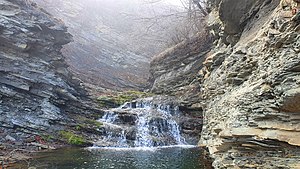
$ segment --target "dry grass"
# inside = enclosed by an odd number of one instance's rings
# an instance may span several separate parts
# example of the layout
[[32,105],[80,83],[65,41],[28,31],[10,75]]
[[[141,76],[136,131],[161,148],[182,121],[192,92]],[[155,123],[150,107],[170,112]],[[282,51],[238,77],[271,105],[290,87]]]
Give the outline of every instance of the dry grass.
[[174,46],[171,47],[167,49],[163,52],[155,56],[154,56],[152,61],[153,63],[158,62],[165,59],[166,58],[172,57],[172,55],[183,55],[199,53],[203,52],[207,50],[211,47],[212,42],[212,38],[211,37],[207,31],[203,30],[202,32],[196,33],[198,34],[194,37],[188,40],[183,41]]

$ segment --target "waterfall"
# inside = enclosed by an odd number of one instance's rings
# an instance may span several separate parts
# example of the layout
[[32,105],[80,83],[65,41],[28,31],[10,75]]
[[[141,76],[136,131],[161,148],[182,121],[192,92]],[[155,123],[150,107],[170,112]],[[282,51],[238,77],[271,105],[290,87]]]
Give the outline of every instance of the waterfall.
[[178,106],[167,104],[156,104],[153,102],[153,98],[146,98],[126,103],[118,108],[110,109],[112,110],[106,111],[104,115],[99,121],[103,123],[103,127],[105,131],[105,135],[101,144],[106,146],[123,147],[152,147],[174,145],[186,145],[185,139],[181,136],[180,131],[180,127],[178,123],[181,113],[179,110]]

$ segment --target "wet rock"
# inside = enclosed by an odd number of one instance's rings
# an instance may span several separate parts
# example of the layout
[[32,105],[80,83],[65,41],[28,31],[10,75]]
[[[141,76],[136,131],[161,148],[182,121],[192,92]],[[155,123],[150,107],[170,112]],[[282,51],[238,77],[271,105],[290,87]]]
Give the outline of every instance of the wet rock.
[[135,124],[136,120],[137,120],[137,116],[136,115],[132,115],[128,114],[126,115],[122,114],[124,115],[119,116],[119,119],[123,122],[127,124]]
[[133,130],[129,130],[126,134],[126,139],[129,140],[135,141],[136,139],[136,130],[132,129]]
[[[103,129],[105,132],[102,139],[107,141],[101,141],[96,143],[99,146],[105,146],[108,141],[109,146],[123,147],[144,146],[161,146],[181,144],[195,144],[199,138],[198,134],[202,128],[202,118],[194,117],[192,115],[187,113],[187,110],[181,111],[178,106],[179,104],[174,97],[159,96],[148,98],[134,100],[135,106],[123,107],[112,109],[106,112],[106,113],[100,120],[103,124]],[[182,135],[185,137],[187,142],[185,142]],[[127,103],[127,105],[132,105],[134,104]]]
[[36,143],[31,143],[29,144],[37,147],[38,147],[42,149],[47,149],[52,150],[56,149],[56,148],[49,145],[47,145]]
[[38,169],[35,167],[30,167],[27,169]]
[[4,138],[8,141],[10,141],[15,142],[16,140],[16,139],[9,135],[8,135]]

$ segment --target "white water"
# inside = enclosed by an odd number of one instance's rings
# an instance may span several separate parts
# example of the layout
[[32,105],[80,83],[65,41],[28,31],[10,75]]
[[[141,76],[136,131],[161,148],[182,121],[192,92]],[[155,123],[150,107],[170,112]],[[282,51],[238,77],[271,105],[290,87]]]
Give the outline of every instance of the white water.
[[[152,98],[147,98],[146,99],[142,99],[130,103],[126,103],[118,108],[112,109],[106,112],[105,114],[99,121],[103,123],[106,129],[106,135],[103,142],[109,143],[103,147],[115,147],[123,148],[136,147],[143,148],[147,149],[147,147],[158,147],[179,146],[177,145],[183,146],[187,145],[184,138],[180,135],[180,128],[177,121],[180,117],[180,112],[178,106],[161,104],[157,105],[152,102]],[[130,118],[126,122],[122,121],[125,117]],[[128,136],[132,139],[127,139]]]
[[169,145],[171,146],[166,146],[150,147],[100,147],[96,146],[90,147],[85,148],[85,149],[90,151],[95,150],[106,150],[123,151],[157,151],[163,149],[173,148],[177,148],[188,149],[198,147],[195,145]]

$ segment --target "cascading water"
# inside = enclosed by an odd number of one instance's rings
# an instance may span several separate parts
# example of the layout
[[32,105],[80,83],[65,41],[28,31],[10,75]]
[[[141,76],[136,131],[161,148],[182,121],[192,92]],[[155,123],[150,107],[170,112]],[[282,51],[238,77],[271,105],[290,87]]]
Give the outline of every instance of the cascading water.
[[103,117],[98,121],[102,122],[106,133],[104,138],[100,144],[98,145],[102,145],[114,147],[154,147],[158,146],[181,145],[186,145],[185,139],[181,136],[180,132],[180,128],[177,121],[179,120],[181,114],[179,110],[178,106],[165,104],[156,104],[153,102],[153,98],[146,98],[144,99],[139,99],[139,100],[124,104],[123,106],[107,111]]
[[[152,168],[164,169],[167,168],[177,168],[202,169],[201,156],[201,150],[195,146],[198,140],[197,136],[200,132],[201,122],[201,118],[195,118],[195,112],[188,112],[183,106],[180,112],[176,98],[165,96],[156,96],[152,98],[140,99],[127,103],[120,107],[106,111],[99,121],[103,123],[102,127],[97,127],[100,138],[92,147],[88,147],[84,149],[68,149],[67,152],[63,151],[63,153],[54,151],[48,158],[39,158],[43,161],[38,161],[37,165],[50,169],[63,168],[67,169],[72,168],[97,168],[101,169],[114,168],[133,168],[137,169]],[[27,164],[23,168],[28,168]]]

